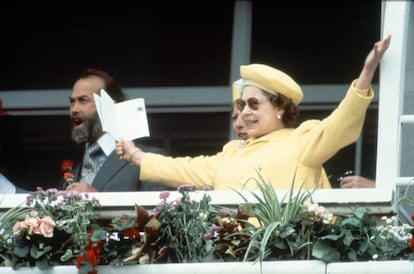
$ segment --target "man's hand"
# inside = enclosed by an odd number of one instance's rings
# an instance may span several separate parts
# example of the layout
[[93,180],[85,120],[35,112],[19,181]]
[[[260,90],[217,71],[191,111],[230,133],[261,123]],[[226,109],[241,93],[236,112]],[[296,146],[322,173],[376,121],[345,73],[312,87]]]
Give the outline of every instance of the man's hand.
[[77,182],[75,182],[71,184],[66,188],[66,191],[70,191],[87,192],[97,192],[97,190],[93,187],[87,183]]
[[375,188],[376,183],[374,182],[376,181],[360,176],[345,176],[340,183],[340,187],[343,188]]

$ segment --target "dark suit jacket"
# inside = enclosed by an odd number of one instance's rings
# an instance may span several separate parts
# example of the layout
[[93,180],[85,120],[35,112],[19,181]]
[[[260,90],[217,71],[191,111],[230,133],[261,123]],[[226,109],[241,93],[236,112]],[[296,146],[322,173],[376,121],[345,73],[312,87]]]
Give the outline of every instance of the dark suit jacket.
[[[91,185],[99,192],[117,192],[140,191],[159,191],[168,189],[172,189],[163,185],[139,180],[139,175],[140,169],[139,167],[128,162],[120,159],[115,150],[108,156],[108,157],[96,175]],[[137,144],[143,151],[165,154],[165,151],[159,148]],[[79,181],[80,177],[81,163],[73,168],[73,173],[75,177],[75,181]]]

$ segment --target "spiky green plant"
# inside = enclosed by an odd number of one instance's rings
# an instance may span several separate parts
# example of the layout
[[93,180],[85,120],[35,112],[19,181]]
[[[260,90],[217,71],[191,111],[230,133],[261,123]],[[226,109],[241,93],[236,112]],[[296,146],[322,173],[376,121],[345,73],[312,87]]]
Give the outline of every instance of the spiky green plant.
[[[271,182],[266,182],[262,175],[258,171],[258,179],[251,179],[256,181],[259,191],[252,191],[250,192],[256,200],[253,204],[253,208],[254,214],[260,226],[249,226],[245,229],[251,233],[250,241],[243,260],[248,261],[252,260],[262,262],[269,256],[281,259],[302,257],[298,253],[302,251],[306,246],[310,244],[308,235],[300,228],[298,232],[297,226],[300,222],[305,209],[304,204],[305,200],[310,200],[312,192],[308,190],[302,190],[301,186],[296,192],[294,188],[295,177],[289,190],[280,200]],[[236,192],[247,202],[247,198],[240,192]]]

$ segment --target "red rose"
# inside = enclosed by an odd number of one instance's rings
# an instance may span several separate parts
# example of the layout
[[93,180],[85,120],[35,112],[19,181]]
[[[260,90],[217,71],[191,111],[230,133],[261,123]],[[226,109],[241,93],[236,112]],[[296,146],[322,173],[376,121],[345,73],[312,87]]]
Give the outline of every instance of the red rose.
[[64,173],[71,170],[73,168],[74,164],[74,162],[73,161],[69,159],[66,159],[61,162],[61,166],[60,167],[62,172]]
[[74,175],[73,174],[69,172],[65,172],[64,174],[64,178],[65,180],[74,179]]

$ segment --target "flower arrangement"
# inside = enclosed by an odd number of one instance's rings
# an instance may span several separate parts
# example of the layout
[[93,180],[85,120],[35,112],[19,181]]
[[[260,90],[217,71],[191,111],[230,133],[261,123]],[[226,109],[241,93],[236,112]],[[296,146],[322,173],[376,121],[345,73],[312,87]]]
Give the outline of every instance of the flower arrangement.
[[162,201],[155,209],[153,213],[154,218],[160,223],[160,233],[154,242],[157,245],[161,245],[161,249],[166,248],[169,260],[175,262],[183,262],[202,261],[206,255],[206,243],[203,239],[204,234],[206,234],[210,226],[209,217],[211,210],[209,203],[211,198],[205,194],[200,201],[193,200],[189,195],[197,189],[194,185],[183,185],[177,189],[181,197],[172,201],[167,201],[170,195],[168,191],[161,192],[160,197]]
[[[234,220],[240,224],[236,226],[232,220],[232,233],[226,235],[227,239],[233,239],[226,242],[220,241],[222,234],[217,232],[215,240],[219,240],[221,249],[227,254],[233,254],[232,250],[236,247],[238,259],[242,254],[244,261],[285,260],[301,260],[318,259],[328,263],[333,262],[378,260],[414,259],[414,228],[406,224],[399,226],[395,224],[394,217],[383,217],[380,221],[367,210],[359,208],[354,209],[352,214],[334,216],[327,209],[312,201],[312,192],[300,189],[295,193],[292,188],[280,201],[270,182],[266,184],[261,176],[258,182],[259,192],[251,192],[256,202],[248,203],[246,198],[240,192],[246,203],[242,207],[251,209],[248,214],[256,219],[254,223],[250,222],[246,223],[246,218]],[[224,221],[221,228],[214,230],[222,231],[229,227]],[[223,247],[223,243],[227,243],[227,249]],[[233,216],[240,215],[233,212]]]
[[[414,259],[414,245],[410,244],[413,231],[411,227],[407,225],[401,226],[396,226],[379,221],[379,223],[369,215],[369,211],[356,208],[351,215],[343,216],[338,216],[335,223],[320,227],[315,233],[315,240],[313,244],[312,256],[317,259],[320,259],[327,262],[346,261],[392,260],[399,259]],[[392,220],[391,218],[383,217],[387,220]]]
[[[148,263],[171,262],[183,262],[202,261],[206,255],[205,241],[203,241],[203,235],[209,230],[209,223],[208,219],[210,211],[209,199],[209,195],[204,195],[200,201],[196,201],[191,198],[190,193],[195,191],[196,187],[192,185],[183,185],[177,189],[181,197],[170,200],[170,191],[164,191],[160,192],[160,197],[161,201],[152,211],[148,211],[141,206],[135,205],[136,213],[136,220],[125,217],[112,219],[113,226],[104,230],[96,230],[92,236],[92,242],[105,240],[104,249],[108,249],[106,245],[112,242],[97,236],[107,234],[108,232],[112,235],[116,232],[117,238],[140,239],[130,248],[130,256],[125,258],[121,263],[129,263],[133,262],[143,264]],[[140,231],[144,234],[141,238]]]
[[209,218],[212,208],[209,204],[210,197],[206,194],[198,201],[192,199],[190,193],[196,191],[196,187],[192,185],[183,185],[177,189],[180,197],[171,199],[169,190],[160,192],[160,202],[153,210],[149,211],[139,205],[135,205],[136,218],[125,216],[116,217],[108,224],[97,227],[91,231],[85,253],[77,258],[77,266],[81,273],[96,273],[96,266],[100,264],[115,264],[119,265],[132,264],[143,264],[173,262],[200,262],[207,256],[206,241],[202,240],[209,228]]
[[160,192],[160,202],[151,210],[135,204],[135,216],[119,216],[110,220],[97,219],[96,209],[99,205],[98,201],[85,194],[40,189],[29,194],[25,205],[11,209],[0,216],[0,264],[7,266],[36,266],[42,268],[60,264],[75,264],[81,273],[97,273],[96,266],[110,264],[122,265],[129,264],[149,264],[171,262],[200,262],[208,260],[234,261],[299,260],[319,259],[326,262],[409,259],[414,259],[414,245],[413,228],[408,225],[397,225],[393,217],[376,218],[369,211],[357,208],[349,215],[333,215],[324,207],[312,201],[312,192],[307,190],[288,191],[286,195],[280,199],[270,184],[261,179],[257,183],[259,191],[251,191],[253,201],[238,193],[245,200],[236,208],[228,208],[210,204],[211,199],[207,191],[197,200],[193,199],[192,193],[198,191],[194,185],[184,185],[178,188],[176,193],[179,197],[173,197],[169,191]]
[[99,206],[99,202],[93,198],[89,199],[88,195],[84,193],[68,192],[59,191],[55,189],[44,190],[39,187],[37,190],[30,193],[27,197],[25,205],[11,209],[1,216],[0,221],[0,238],[1,246],[0,250],[2,265],[11,266],[36,266],[43,269],[52,265],[65,264],[72,263],[72,259],[84,252],[88,237],[88,231],[91,224],[97,217],[95,213],[95,208]]
[[247,221],[253,216],[251,205],[247,204],[241,204],[238,208],[236,212],[232,209],[222,208],[217,211],[211,218],[212,222],[208,233],[204,235],[204,240],[210,241],[211,248],[209,252],[214,258],[226,261],[238,261],[242,260],[250,240],[250,234],[241,231],[249,225],[251,224]]

